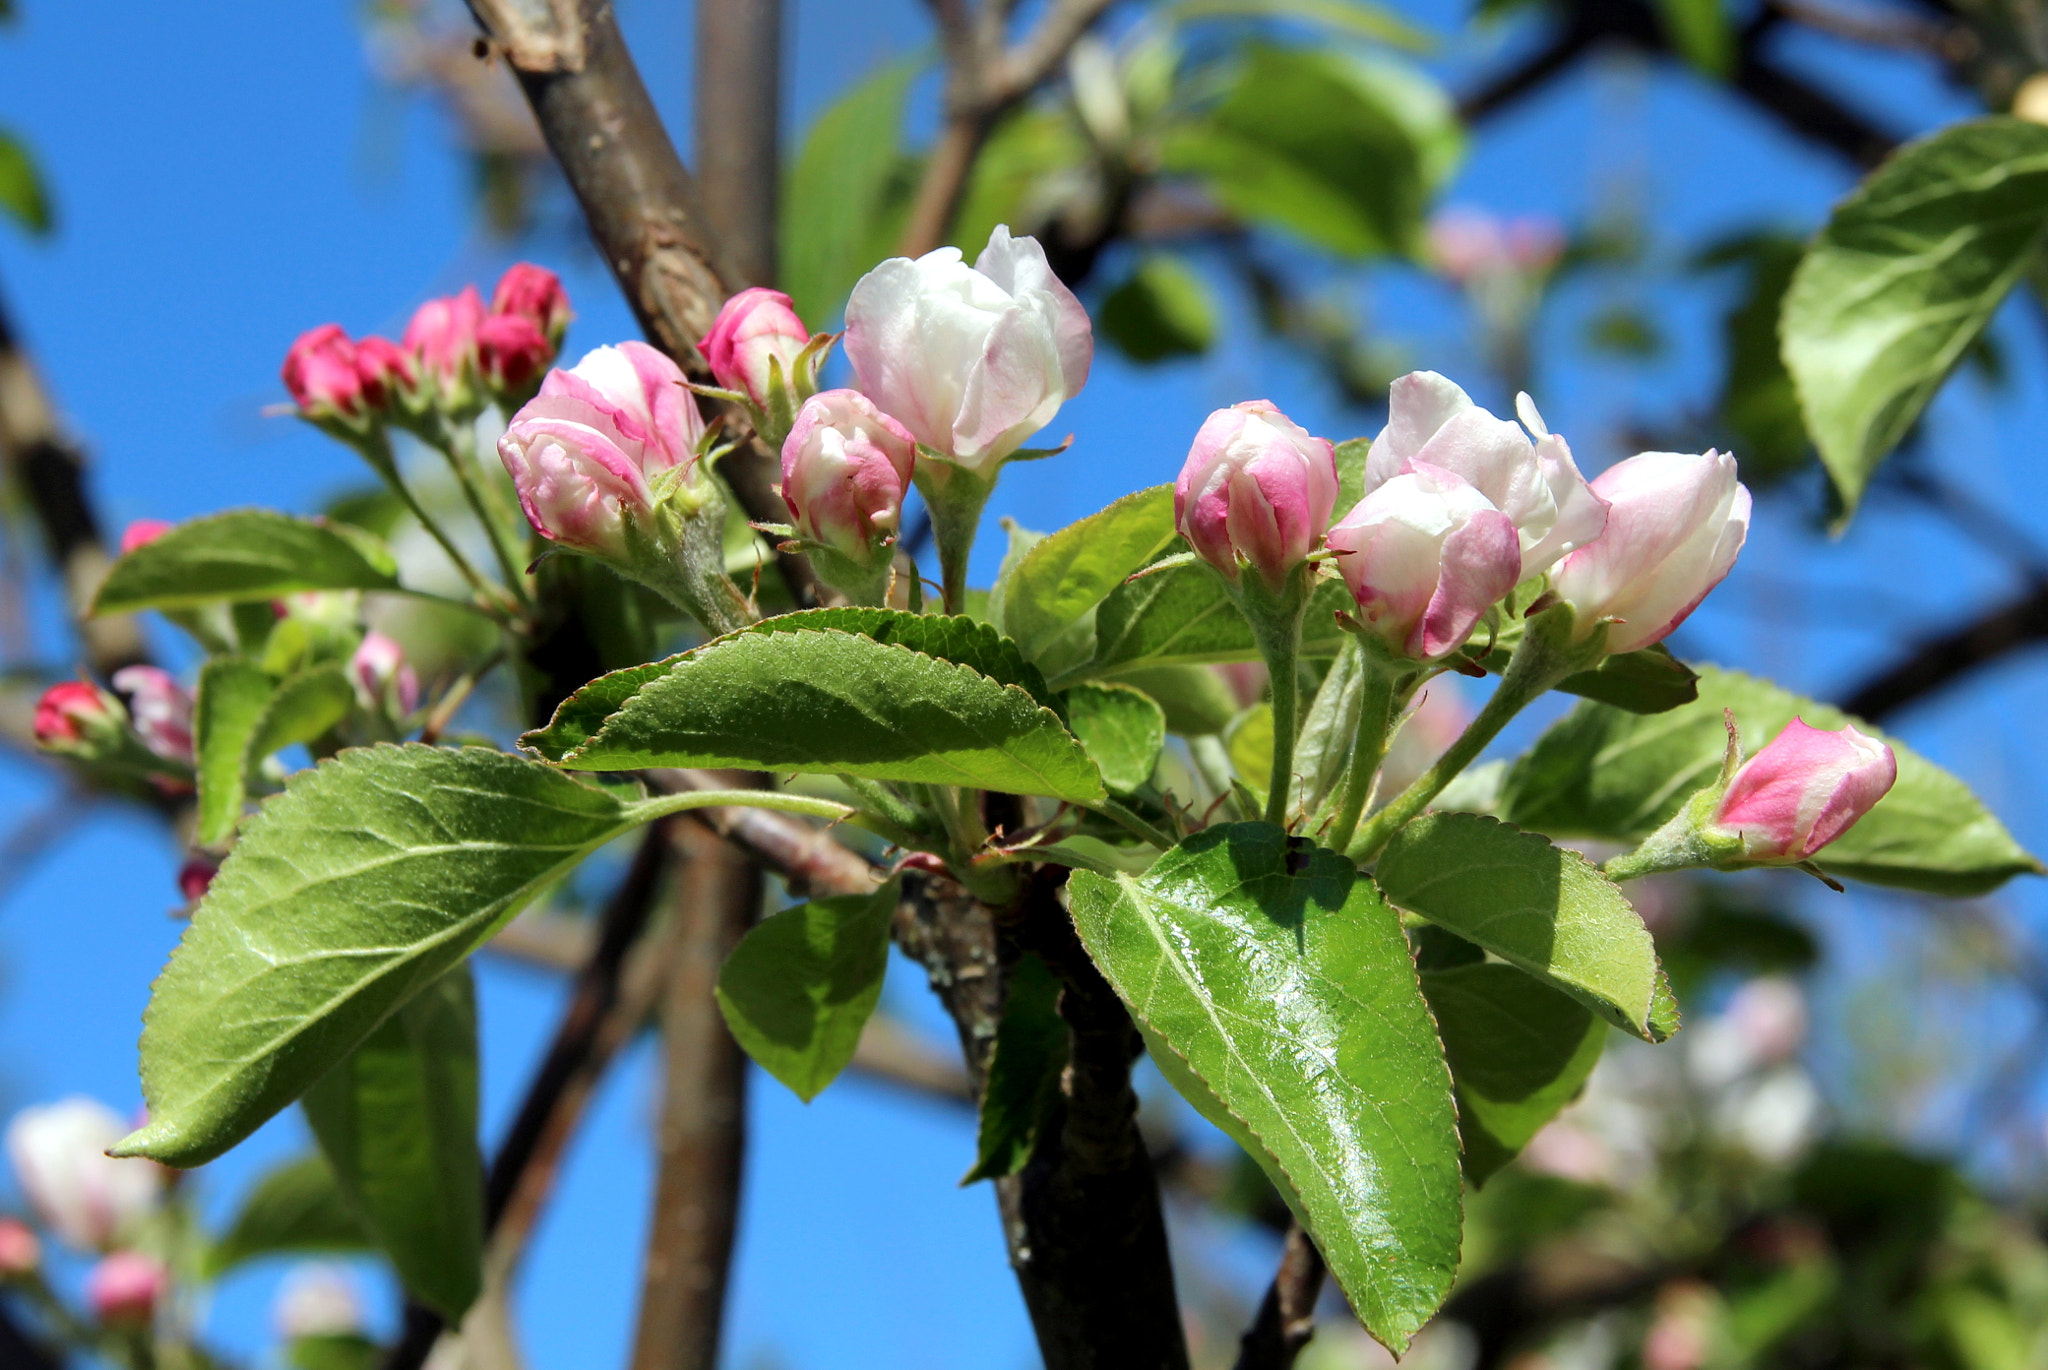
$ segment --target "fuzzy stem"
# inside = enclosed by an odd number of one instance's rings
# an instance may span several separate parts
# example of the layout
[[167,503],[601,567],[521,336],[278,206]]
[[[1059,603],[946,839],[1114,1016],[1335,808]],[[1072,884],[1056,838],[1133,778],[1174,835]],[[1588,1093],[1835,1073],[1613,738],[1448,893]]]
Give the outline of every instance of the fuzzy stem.
[[1293,759],[1300,722],[1298,658],[1307,603],[1315,569],[1307,563],[1291,571],[1279,589],[1266,585],[1257,573],[1244,567],[1240,582],[1229,589],[1248,623],[1270,673],[1274,752],[1264,819],[1277,825],[1284,824],[1292,788]]
[[475,433],[473,421],[449,421],[443,424],[441,436],[446,442],[441,448],[475,517],[485,530],[505,580],[523,610],[531,612],[533,601],[525,582],[523,562],[507,542],[503,521],[482,488],[482,476],[475,450]]
[[1361,695],[1357,731],[1342,803],[1326,844],[1339,851],[1347,849],[1355,833],[1386,750],[1402,679],[1368,647],[1362,659]]
[[380,427],[353,442],[359,452],[449,558],[477,595],[492,606],[502,606],[502,598],[475,569],[433,517],[420,504],[401,476],[386,433]]

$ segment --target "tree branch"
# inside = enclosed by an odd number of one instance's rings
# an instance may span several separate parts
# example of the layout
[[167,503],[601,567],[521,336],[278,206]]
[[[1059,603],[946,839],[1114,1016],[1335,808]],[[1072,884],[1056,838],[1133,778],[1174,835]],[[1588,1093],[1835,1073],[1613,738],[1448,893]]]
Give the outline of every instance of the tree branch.
[[1848,691],[1841,706],[1846,712],[1869,721],[1879,722],[1933,695],[1974,670],[2017,650],[2048,642],[2048,581],[2037,581],[2021,594],[1986,610],[1961,627],[1922,639],[1889,665],[1878,670]]
[[1315,1307],[1327,1270],[1317,1248],[1298,1224],[1290,1224],[1285,1235],[1281,1261],[1253,1323],[1243,1335],[1235,1370],[1289,1370],[1314,1334]]
[[772,285],[777,275],[777,214],[780,183],[781,0],[697,0],[694,101],[696,160],[706,217],[740,282]]

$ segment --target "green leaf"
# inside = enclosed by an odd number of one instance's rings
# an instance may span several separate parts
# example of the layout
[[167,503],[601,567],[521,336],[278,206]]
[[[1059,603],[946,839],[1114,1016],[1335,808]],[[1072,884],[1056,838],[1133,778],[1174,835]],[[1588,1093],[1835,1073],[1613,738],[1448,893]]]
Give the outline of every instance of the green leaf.
[[198,792],[195,838],[200,846],[217,846],[231,837],[240,820],[246,796],[244,752],[276,687],[270,676],[254,663],[233,655],[210,658],[200,670],[195,695],[193,732]]
[[1720,0],[1656,0],[1656,8],[1662,28],[1671,47],[1692,66],[1703,74],[1717,78],[1726,77],[1732,69],[1735,45],[1731,21]]
[[1116,682],[1143,691],[1162,707],[1168,731],[1185,736],[1200,736],[1220,733],[1238,712],[1238,701],[1218,674],[1202,666],[1175,665],[1131,670],[1120,673]]
[[1095,330],[1133,360],[1146,365],[1207,352],[1214,343],[1218,327],[1215,304],[1203,279],[1175,254],[1152,254],[1143,259],[1126,279],[1105,297],[1094,315]]
[[481,1288],[484,1172],[477,1141],[478,1065],[474,988],[468,965],[459,965],[400,1008],[344,1061],[321,1077],[304,1095],[303,1108],[344,1196],[391,1260],[409,1294],[457,1323]]
[[[1722,710],[1733,709],[1750,752],[1770,741],[1796,715],[1815,728],[1836,729],[1850,721],[1841,711],[1740,673],[1703,667],[1698,702],[1650,719],[1588,702],[1555,724],[1511,770],[1503,792],[1504,813],[1511,821],[1554,835],[1636,843],[1670,818],[1693,792],[1714,778],[1725,750]],[[1898,779],[1890,793],[1856,825],[1817,855],[1817,862],[1836,876],[1938,894],[1970,896],[1988,893],[2016,875],[2042,873],[2042,867],[1957,778],[1860,720],[1857,728],[1890,743],[1897,761]]]
[[974,261],[998,224],[1007,224],[1016,232],[1034,231],[1061,204],[1062,181],[1092,170],[1097,155],[1076,121],[1064,107],[1018,107],[998,123],[977,156],[946,240],[961,249],[968,261]]
[[1698,674],[1676,658],[1661,643],[1640,650],[1607,657],[1596,669],[1569,676],[1557,686],[1559,690],[1640,714],[1662,713],[1692,702],[1698,697]]
[[1899,150],[1837,208],[1795,272],[1780,318],[1783,358],[1795,381],[1809,430],[1842,501],[1844,521],[1852,515],[1875,468],[1907,432],[2033,259],[2048,225],[2048,126],[2001,116],[1955,125]]
[[1780,351],[1778,326],[1784,298],[1805,247],[1804,241],[1783,233],[1764,231],[1744,234],[1719,243],[1697,259],[1702,268],[1734,267],[1740,274],[1742,287],[1721,324],[1726,366],[1718,400],[1719,418],[1734,448],[1744,480],[1754,487],[1775,483],[1807,464],[1813,452],[1795,388]]
[[861,1032],[878,1003],[887,966],[890,926],[899,898],[898,883],[892,880],[871,894],[823,898],[783,910],[762,921],[738,943],[721,970],[716,988],[717,1002],[732,1034],[752,1059],[808,1103],[840,1074],[852,1059]]
[[810,128],[785,180],[780,248],[783,281],[800,315],[817,328],[837,312],[858,277],[890,253],[890,206],[902,196],[897,184],[902,180],[901,132],[908,89],[927,61],[918,57],[889,64],[860,82],[831,105]]
[[351,1053],[396,1008],[446,972],[537,893],[643,817],[617,794],[543,765],[484,748],[439,749],[414,744],[353,749],[296,774],[250,823],[223,865],[152,992],[141,1041],[141,1076],[150,1121],[118,1149],[182,1167],[203,1163],[233,1146]]
[[269,756],[286,747],[316,739],[344,721],[356,703],[354,688],[341,666],[331,663],[307,667],[280,683],[249,737],[244,762],[251,771]]
[[1137,571],[1152,561],[1175,540],[1173,488],[1162,484],[1123,497],[1106,508],[1034,543],[1002,579],[999,590],[1002,628],[1027,658],[1034,659]]
[[[1198,564],[1180,566],[1119,585],[1105,598],[1096,613],[1097,650],[1091,662],[1064,673],[1059,681],[1116,675],[1133,668],[1253,660],[1259,655],[1249,628],[1212,569]],[[1333,612],[1357,608],[1340,581],[1328,580],[1315,587],[1305,619],[1302,652],[1309,657],[1333,657],[1349,639],[1336,624]]]
[[574,770],[626,770],[653,766],[732,767],[772,771],[844,773],[878,779],[946,784],[1096,803],[1104,796],[1096,768],[1056,715],[1019,686],[1001,684],[971,667],[840,630],[774,631],[734,633],[671,660],[660,675],[646,680],[585,741],[553,726],[524,736],[522,744]]
[[1600,1056],[1607,1028],[1585,1007],[1509,965],[1478,962],[1421,971],[1421,985],[1435,1017],[1454,1082],[1466,1175],[1476,1187],[1507,1163],[1558,1111],[1578,1095]]
[[1166,729],[1163,709],[1147,695],[1125,686],[1082,684],[1067,692],[1072,728],[1100,772],[1105,785],[1113,792],[1127,795],[1148,783],[1164,746]]
[[373,1370],[384,1362],[385,1352],[378,1344],[357,1333],[311,1335],[292,1339],[286,1351],[290,1370]]
[[1068,1027],[1056,1009],[1061,988],[1057,978],[1038,955],[1027,953],[1013,966],[979,1109],[976,1163],[963,1178],[962,1185],[1018,1173],[1027,1165],[1035,1147],[1041,1123],[1060,1094],[1060,1080],[1069,1055]]
[[1245,1127],[1290,1182],[1328,1265],[1366,1327],[1397,1354],[1440,1304],[1457,1268],[1461,1204],[1458,1145],[1448,1072],[1397,917],[1349,862],[1265,824],[1226,824],[1190,836],[1141,877],[1114,878],[1077,871],[1069,881],[1073,918],[1087,949],[1137,1017]]
[[52,226],[52,215],[48,196],[34,159],[21,141],[5,131],[0,131],[0,209],[8,213],[24,228],[36,235],[46,234]]
[[1398,829],[1375,867],[1375,877],[1388,902],[1438,924],[1580,1000],[1610,1022],[1648,1041],[1664,1040],[1653,1011],[1661,975],[1651,935],[1621,891],[1580,855],[1554,846],[1543,837],[1474,813],[1433,813]]
[[93,612],[101,614],[197,607],[221,601],[269,600],[295,592],[350,589],[387,590],[398,589],[395,562],[366,534],[259,509],[244,509],[210,516],[179,525],[157,539],[119,557],[95,597]]
[[208,1249],[205,1269],[213,1280],[247,1261],[267,1256],[364,1251],[374,1244],[337,1185],[333,1170],[323,1155],[313,1151],[269,1170],[251,1187],[224,1235]]
[[1304,50],[1254,45],[1216,105],[1167,136],[1162,156],[1170,173],[1199,176],[1222,205],[1245,219],[1283,228],[1316,245],[1346,256],[1406,255],[1416,250],[1428,202],[1462,155],[1462,137],[1449,100],[1428,77],[1392,62],[1329,50]]
[[1359,437],[1335,444],[1335,455],[1339,476],[1339,491],[1336,510],[1340,518],[1363,498],[1367,459],[1369,455],[1372,439]]
[[1423,53],[1436,47],[1435,39],[1389,9],[1355,0],[1177,0],[1166,8],[1167,18],[1185,23],[1214,19],[1252,19],[1267,18],[1312,23],[1341,34],[1382,42]]

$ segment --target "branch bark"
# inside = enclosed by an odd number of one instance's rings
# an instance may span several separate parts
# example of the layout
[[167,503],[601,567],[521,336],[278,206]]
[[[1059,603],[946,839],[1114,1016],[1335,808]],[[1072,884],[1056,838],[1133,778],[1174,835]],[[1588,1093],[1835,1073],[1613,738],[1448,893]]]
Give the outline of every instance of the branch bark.
[[1842,702],[1842,709],[1865,720],[1881,721],[1927,699],[1973,671],[2014,652],[2048,642],[2048,582],[2038,582],[2019,595],[1987,609],[1961,627],[1923,639],[1910,647],[1903,655],[1850,689]]
[[1316,1303],[1325,1279],[1326,1267],[1311,1238],[1296,1224],[1289,1224],[1284,1240],[1281,1262],[1253,1323],[1243,1335],[1236,1370],[1289,1370],[1313,1336]]
[[716,241],[722,245],[738,280],[752,285],[772,285],[777,275],[780,101],[781,0],[697,0],[694,101],[697,166],[706,215]]

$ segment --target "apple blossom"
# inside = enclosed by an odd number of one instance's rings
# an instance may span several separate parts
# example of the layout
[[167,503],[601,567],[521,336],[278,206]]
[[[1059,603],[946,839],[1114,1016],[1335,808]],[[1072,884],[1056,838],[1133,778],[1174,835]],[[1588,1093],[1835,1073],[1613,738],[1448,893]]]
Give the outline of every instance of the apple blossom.
[[1751,510],[1750,492],[1739,482],[1734,457],[1710,451],[1704,455],[1646,452],[1618,463],[1592,482],[1592,492],[1610,505],[1603,535],[1567,555],[1552,574],[1552,587],[1576,610],[1581,634],[1601,620],[1613,620],[1606,646],[1616,654],[1656,644],[1674,630],[1728,573],[1746,538]]
[[344,1270],[329,1264],[306,1263],[295,1268],[284,1278],[273,1306],[272,1318],[280,1336],[288,1341],[311,1337],[333,1337],[362,1333],[365,1322],[363,1304],[355,1284]]
[[157,1308],[170,1289],[169,1269],[156,1257],[133,1251],[120,1251],[107,1256],[97,1263],[88,1274],[85,1289],[86,1302],[97,1319],[104,1323],[130,1325],[145,1325],[153,1318]]
[[1515,523],[1480,491],[1456,473],[1426,463],[1410,462],[1405,470],[1372,490],[1328,533],[1327,544],[1337,555],[1337,567],[1359,606],[1362,621],[1398,654],[1420,660],[1438,659],[1461,646],[1485,611],[1513,590],[1523,566]]
[[4,1143],[21,1189],[38,1216],[63,1242],[83,1250],[103,1250],[155,1209],[162,1185],[161,1171],[153,1161],[111,1158],[104,1153],[130,1131],[121,1118],[106,1106],[90,1098],[76,1097],[27,1108],[16,1114],[7,1127]]
[[32,1228],[15,1217],[0,1218],[0,1280],[12,1281],[33,1276],[40,1268],[42,1260],[41,1241]]
[[1333,444],[1306,432],[1266,400],[1256,400],[1213,412],[1199,430],[1175,486],[1175,525],[1194,551],[1234,584],[1240,580],[1240,563],[1249,565],[1271,589],[1279,587],[1316,550],[1329,526],[1339,488]]
[[340,325],[329,323],[307,331],[294,341],[281,368],[281,379],[304,417],[319,422],[358,420],[367,412],[362,381],[357,371],[356,348]]
[[1741,766],[1730,781],[1713,817],[1714,826],[1740,835],[1744,860],[1789,863],[1807,860],[1863,817],[1891,788],[1897,778],[1896,758],[1888,745],[1847,725],[1836,731],[1815,729],[1795,717],[1779,735]]
[[110,684],[127,698],[135,729],[151,752],[167,760],[189,763],[193,760],[193,698],[169,673],[155,666],[137,665],[122,668],[110,677]]
[[943,247],[918,258],[886,260],[856,283],[847,307],[844,346],[863,392],[930,449],[986,478],[1085,385],[1092,358],[1092,332],[1086,310],[1052,271],[1037,240],[998,226],[971,269],[957,248]]
[[573,314],[565,291],[556,273],[534,264],[521,262],[507,269],[495,286],[489,312],[493,316],[523,316],[532,320],[546,338],[551,356],[559,347]]
[[746,396],[763,411],[771,408],[771,374],[779,372],[783,385],[793,392],[798,384],[798,359],[808,345],[811,336],[786,293],[754,286],[727,299],[708,334],[699,345],[720,387]]
[[400,717],[409,716],[417,708],[419,691],[417,674],[406,660],[401,645],[385,634],[373,630],[365,634],[350,660],[349,674],[359,700],[365,709],[378,710],[388,707]]
[[782,494],[798,533],[861,566],[870,567],[879,559],[881,542],[899,529],[902,505],[915,463],[915,442],[907,430],[857,391],[841,389],[821,392],[805,402],[782,448]]

